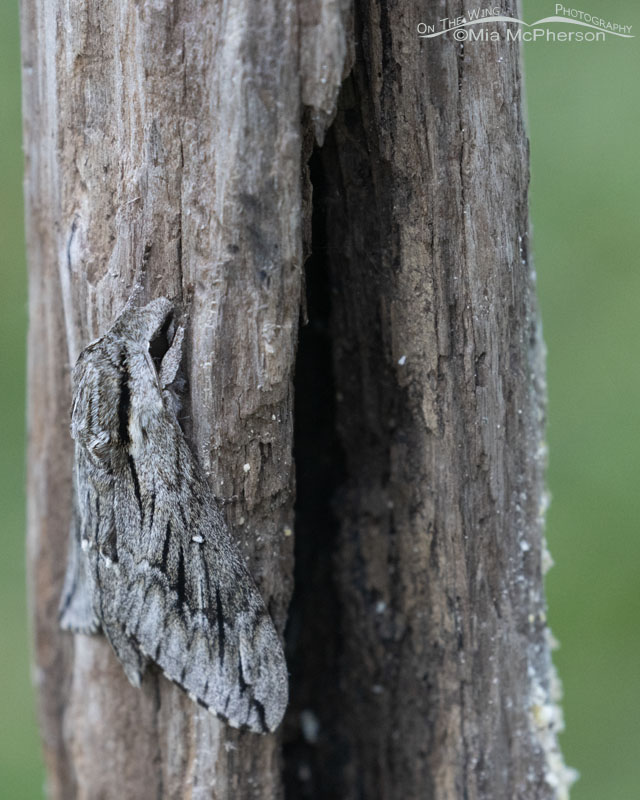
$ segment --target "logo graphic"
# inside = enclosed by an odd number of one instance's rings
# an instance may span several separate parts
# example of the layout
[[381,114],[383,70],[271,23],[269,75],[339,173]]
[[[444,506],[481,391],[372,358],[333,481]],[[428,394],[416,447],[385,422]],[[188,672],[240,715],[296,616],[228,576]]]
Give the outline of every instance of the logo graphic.
[[[499,41],[505,38],[509,41],[587,42],[604,41],[608,35],[626,39],[635,38],[632,32],[632,26],[615,23],[581,10],[556,4],[554,15],[545,17],[531,23],[514,17],[502,15],[500,7],[477,8],[466,12],[464,16],[439,19],[435,24],[419,23],[417,29],[419,38],[430,39],[450,34],[458,41]],[[506,36],[494,28],[476,27],[501,22],[514,24],[506,29]],[[557,24],[577,26],[578,30],[553,30]]]

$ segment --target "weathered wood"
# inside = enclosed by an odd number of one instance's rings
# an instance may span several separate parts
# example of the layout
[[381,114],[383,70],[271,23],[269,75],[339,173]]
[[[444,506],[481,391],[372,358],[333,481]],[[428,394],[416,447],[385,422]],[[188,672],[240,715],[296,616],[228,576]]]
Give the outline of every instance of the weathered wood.
[[[280,793],[279,739],[232,731],[192,703],[162,677],[146,679],[142,692],[130,687],[104,638],[64,635],[57,628],[56,613],[65,559],[70,500],[69,369],[83,346],[109,325],[123,304],[142,265],[145,295],[177,297],[188,310],[189,436],[247,556],[251,570],[282,632],[291,588],[293,475],[292,454],[292,378],[300,304],[302,255],[302,87],[320,133],[338,92],[346,41],[339,6],[328,1],[304,16],[294,0],[261,3],[133,2],[111,4],[23,0],[22,11],[27,224],[30,273],[29,402],[29,551],[41,722],[51,797],[277,797]],[[300,37],[313,42],[313,56],[300,71]]]
[[[520,55],[512,44],[418,40],[417,22],[462,14],[459,4],[409,4],[343,0],[212,3],[143,0],[118,4],[22,0],[27,233],[30,276],[28,545],[41,725],[51,798],[274,798],[282,795],[281,737],[239,733],[217,722],[158,674],[132,689],[104,638],[63,635],[55,619],[66,555],[70,502],[69,369],[81,348],[114,320],[139,274],[147,297],[174,297],[187,308],[188,437],[210,480],[278,626],[283,630],[293,583],[293,374],[302,294],[301,269],[313,227],[313,254],[308,273],[310,327],[303,332],[296,391],[296,456],[299,473],[297,581],[289,635],[293,693],[284,756],[290,797],[393,798],[561,798],[568,779],[555,744],[559,715],[553,701],[542,583],[544,369],[528,243],[526,137],[522,121]],[[314,139],[323,146],[313,156],[313,204],[306,164]]]
[[[294,704],[317,723],[316,742],[292,742],[289,781],[294,796],[357,798],[564,798],[572,776],[562,764],[555,737],[562,721],[556,708],[542,585],[544,489],[544,363],[527,235],[528,144],[523,124],[519,51],[508,42],[459,44],[451,36],[423,42],[416,35],[417,24],[462,15],[463,6],[355,0],[356,62],[340,96],[337,118],[316,161],[314,202],[325,210],[313,229],[323,254],[311,262],[311,287],[326,295],[309,315],[332,354],[335,411],[323,419],[325,445],[316,437],[317,461],[332,465],[314,474],[314,485],[331,484],[331,473],[346,472],[334,515],[321,518],[326,528],[340,520],[336,543],[314,522],[320,515],[300,516],[309,536],[317,536],[313,588],[294,597],[293,613],[303,642],[294,660]],[[328,613],[318,612],[319,598],[337,593],[340,600],[325,602]],[[339,431],[341,455],[329,434]],[[308,346],[323,353],[321,336]],[[503,11],[519,17],[516,4]]]

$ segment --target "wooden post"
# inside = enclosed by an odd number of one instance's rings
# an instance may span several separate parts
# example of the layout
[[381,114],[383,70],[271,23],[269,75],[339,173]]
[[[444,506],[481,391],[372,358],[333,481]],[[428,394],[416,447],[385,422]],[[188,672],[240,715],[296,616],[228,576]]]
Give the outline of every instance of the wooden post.
[[[275,798],[283,795],[283,774],[291,798],[561,798],[567,779],[557,750],[542,588],[544,370],[528,247],[526,138],[522,122],[519,53],[513,44],[420,42],[415,25],[443,11],[435,4],[289,0],[212,4],[143,0],[118,4],[22,0],[27,237],[30,278],[28,552],[37,680],[49,795],[53,798]],[[281,735],[263,737],[230,729],[207,714],[158,674],[132,689],[104,638],[66,635],[57,626],[57,607],[65,565],[71,499],[70,370],[81,348],[111,324],[140,274],[147,299],[166,294],[187,308],[188,434],[281,633],[293,588],[294,471],[294,371],[303,286],[302,269],[313,231],[313,253],[308,272],[310,328],[304,330],[297,367],[295,452],[301,490],[296,511],[297,583],[288,635],[293,701]],[[305,167],[315,140],[311,177]],[[355,67],[336,98],[355,55]]]
[[[189,313],[187,356],[192,445],[208,475],[277,624],[282,632],[291,591],[293,538],[292,381],[300,308],[302,259],[302,101],[306,102],[319,132],[331,113],[340,82],[346,40],[338,9],[326,2],[320,16],[301,20],[296,2],[214,4],[158,2],[110,4],[24,0],[22,10],[27,226],[30,278],[29,393],[29,565],[42,731],[51,797],[277,797],[280,792],[279,739],[236,732],[212,718],[161,677],[146,679],[142,691],[132,689],[103,637],[73,637],[58,630],[56,615],[65,559],[70,500],[69,371],[82,347],[112,323],[141,268],[147,297],[165,295],[180,300]],[[302,71],[299,63],[300,37],[309,39]]]

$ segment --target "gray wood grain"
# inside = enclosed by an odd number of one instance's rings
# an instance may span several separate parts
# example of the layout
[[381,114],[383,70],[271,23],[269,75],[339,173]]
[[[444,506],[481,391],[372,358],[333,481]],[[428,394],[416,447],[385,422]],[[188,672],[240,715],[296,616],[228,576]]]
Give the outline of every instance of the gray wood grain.
[[[559,752],[542,583],[544,367],[527,233],[528,147],[521,110],[521,70],[517,47],[490,43],[420,42],[415,25],[444,15],[442,4],[336,0],[211,3],[142,0],[118,4],[22,0],[22,46],[27,238],[30,284],[29,381],[28,556],[36,683],[49,793],[51,798],[276,798],[283,795],[281,737],[234,732],[198,708],[160,675],[132,689],[104,638],[62,634],[55,619],[65,564],[71,498],[70,369],[81,348],[114,321],[139,273],[147,298],[167,295],[190,309],[186,348],[189,414],[187,432],[279,629],[284,628],[293,579],[293,373],[303,290],[302,264],[311,242],[311,188],[305,162],[318,141],[327,249],[321,257],[331,288],[330,342],[336,397],[335,425],[344,457],[345,481],[333,503],[340,525],[331,559],[337,614],[330,634],[337,643],[325,680],[335,691],[319,695],[312,670],[296,676],[288,734],[288,767],[297,775],[300,697],[322,722],[313,763],[299,796],[357,798],[562,798],[567,781]],[[305,664],[322,663],[327,631],[309,622]],[[448,17],[462,13],[460,4],[447,4]]]
[[[342,88],[337,115],[316,163],[314,205],[321,210],[313,231],[327,254],[312,266],[316,275],[326,271],[330,309],[319,321],[328,327],[336,407],[325,436],[337,429],[341,457],[328,447],[323,453],[346,473],[333,501],[338,533],[329,553],[317,544],[316,584],[308,600],[292,607],[305,642],[294,668],[294,705],[317,720],[317,742],[298,739],[291,780],[297,795],[346,798],[534,799],[565,798],[573,773],[564,767],[556,739],[562,723],[550,653],[543,588],[544,541],[545,393],[544,357],[529,246],[528,203],[528,144],[522,113],[522,71],[518,48],[507,42],[458,43],[451,37],[422,41],[416,35],[417,24],[464,13],[460,4],[413,3],[355,2],[355,67]],[[335,606],[324,616],[316,611],[321,592],[338,594]],[[508,3],[503,12],[522,17],[516,4]],[[307,535],[323,538],[310,519]]]
[[[56,623],[56,607],[64,566],[70,501],[69,370],[83,345],[106,329],[121,308],[143,263],[145,295],[174,297],[190,310],[187,350],[190,410],[189,437],[247,557],[250,568],[282,632],[291,587],[293,475],[291,378],[298,325],[302,269],[301,149],[302,82],[309,97],[328,116],[337,93],[342,66],[335,47],[345,39],[338,8],[327,2],[312,27],[316,59],[299,69],[300,10],[295,2],[217,4],[156,2],[112,4],[26,0],[22,6],[27,231],[30,275],[29,400],[29,559],[41,728],[51,797],[277,797],[280,793],[278,738],[234,732],[197,707],[162,677],[146,681],[141,692],[130,687],[104,638],[62,635]],[[318,72],[323,48],[329,44],[334,76],[328,84]]]

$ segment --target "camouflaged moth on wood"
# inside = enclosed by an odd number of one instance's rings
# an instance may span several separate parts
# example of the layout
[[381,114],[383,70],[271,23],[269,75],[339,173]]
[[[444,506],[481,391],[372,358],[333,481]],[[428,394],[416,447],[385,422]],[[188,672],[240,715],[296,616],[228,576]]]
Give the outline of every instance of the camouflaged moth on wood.
[[[186,442],[176,416],[175,394],[171,388],[178,374],[184,330],[173,321],[173,304],[161,297],[142,308],[126,308],[106,334],[85,347],[73,371],[72,435],[75,441],[74,487],[75,497],[69,560],[60,607],[60,624],[66,630],[84,633],[104,631],[132,684],[139,686],[147,664],[154,661],[170,679],[232,726],[259,732],[274,731],[282,719],[288,700],[287,670],[280,640],[259,593],[231,537],[204,474]],[[151,345],[164,337],[168,346],[161,360],[152,358]]]

